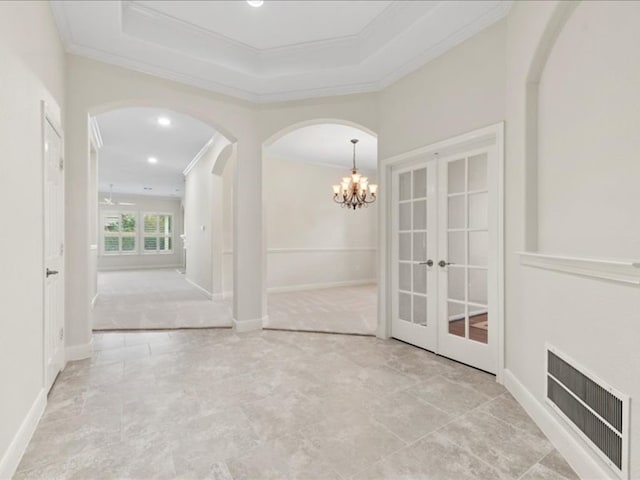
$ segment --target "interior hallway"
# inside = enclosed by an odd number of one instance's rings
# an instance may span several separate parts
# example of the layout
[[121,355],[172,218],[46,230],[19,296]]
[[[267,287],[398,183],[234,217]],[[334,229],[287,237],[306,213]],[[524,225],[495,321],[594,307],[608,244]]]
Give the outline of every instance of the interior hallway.
[[219,480],[304,479],[410,479],[451,480],[538,479],[563,480],[578,478],[511,396],[491,376],[394,340],[384,341],[371,337],[267,331],[238,335],[228,328],[192,331],[109,333],[94,334],[95,351],[91,359],[69,363],[50,393],[47,408],[14,479],[214,478]]

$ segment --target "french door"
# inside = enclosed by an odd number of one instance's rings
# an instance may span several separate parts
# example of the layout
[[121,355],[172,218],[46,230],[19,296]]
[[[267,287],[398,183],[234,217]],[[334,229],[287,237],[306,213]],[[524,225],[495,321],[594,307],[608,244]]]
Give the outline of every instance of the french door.
[[45,266],[44,277],[44,349],[45,371],[45,390],[50,389],[57,375],[64,366],[64,222],[64,194],[63,149],[61,130],[52,124],[49,118],[45,117],[44,122],[44,262]]
[[442,158],[420,160],[409,166],[392,170],[393,235],[392,244],[392,336],[420,347],[495,374],[497,366],[497,334],[495,326],[498,286],[497,268],[498,252],[497,155],[492,146]]

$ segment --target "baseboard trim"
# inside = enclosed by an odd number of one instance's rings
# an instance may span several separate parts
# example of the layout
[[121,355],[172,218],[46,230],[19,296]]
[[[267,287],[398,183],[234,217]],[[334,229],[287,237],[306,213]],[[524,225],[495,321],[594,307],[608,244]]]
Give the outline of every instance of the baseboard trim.
[[258,330],[262,330],[263,324],[268,321],[268,317],[266,316],[261,318],[248,320],[239,321],[234,318],[232,321],[233,329],[239,333],[253,331]]
[[167,265],[131,265],[123,266],[105,267],[101,267],[96,270],[99,272],[124,271],[137,270],[172,269],[180,268],[182,266],[179,264],[169,264]]
[[15,473],[42,416],[46,407],[47,398],[45,390],[41,389],[15,435],[7,450],[0,461],[0,479],[5,480],[11,479]]
[[332,282],[308,284],[295,285],[276,287],[271,287],[267,288],[267,293],[282,293],[300,291],[324,289],[353,286],[376,285],[376,279],[364,279],[362,280],[356,280]]
[[188,278],[185,275],[185,280],[191,285],[198,289],[201,293],[205,294],[209,299],[213,299],[213,294],[192,280]]
[[534,396],[515,376],[510,370],[505,369],[503,375],[504,385],[507,389],[520,404],[560,453],[564,457],[582,480],[598,480],[609,479],[613,480],[617,478],[613,472],[592,455],[575,435],[562,425],[561,421],[552,410],[537,400]]
[[80,360],[92,357],[93,347],[93,338],[92,338],[88,343],[84,344],[68,346],[65,347],[65,362]]

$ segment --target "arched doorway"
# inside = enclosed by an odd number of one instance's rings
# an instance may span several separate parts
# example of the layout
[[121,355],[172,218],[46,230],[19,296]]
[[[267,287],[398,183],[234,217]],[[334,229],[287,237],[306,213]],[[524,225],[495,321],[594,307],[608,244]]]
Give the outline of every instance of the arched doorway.
[[265,309],[268,313],[264,327],[274,329],[374,335],[377,327],[377,203],[367,204],[355,210],[341,208],[333,199],[332,186],[351,174],[353,155],[352,139],[357,139],[356,161],[359,173],[368,178],[371,185],[377,182],[377,136],[368,129],[348,121],[329,119],[319,119],[299,123],[286,128],[269,138],[263,145],[263,202],[265,294]]
[[224,191],[233,182],[232,171],[224,172],[230,155],[219,155],[231,142],[225,135],[198,119],[171,109],[134,106],[107,110],[91,118],[93,145],[102,144],[98,152],[92,152],[90,172],[98,172],[89,184],[89,200],[96,203],[89,235],[92,242],[89,261],[90,273],[98,278],[96,295],[92,299],[93,330],[161,329],[230,326],[232,317],[230,304],[222,299],[221,290],[223,273],[220,258],[222,245],[218,240],[231,225],[224,222],[222,212],[232,210],[232,204],[223,205]]

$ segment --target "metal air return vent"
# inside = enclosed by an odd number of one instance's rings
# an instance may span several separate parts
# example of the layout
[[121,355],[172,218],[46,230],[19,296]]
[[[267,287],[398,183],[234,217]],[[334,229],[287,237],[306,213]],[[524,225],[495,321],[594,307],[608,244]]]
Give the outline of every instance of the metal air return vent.
[[629,414],[629,398],[578,365],[574,361],[547,344],[547,401],[552,407],[618,475],[622,479],[628,479]]

